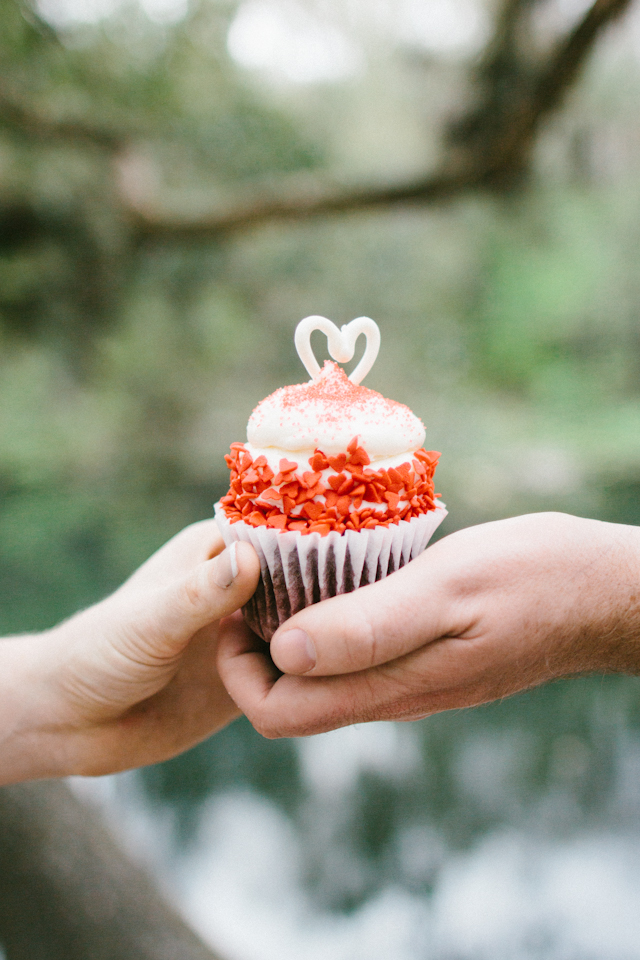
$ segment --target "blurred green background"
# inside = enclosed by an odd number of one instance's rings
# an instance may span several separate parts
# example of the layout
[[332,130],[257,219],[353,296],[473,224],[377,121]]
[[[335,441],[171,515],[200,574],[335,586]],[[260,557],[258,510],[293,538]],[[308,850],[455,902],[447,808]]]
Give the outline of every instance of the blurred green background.
[[[562,110],[540,131],[532,174],[521,188],[501,196],[469,195],[439,206],[400,208],[292,223],[274,222],[225,236],[135,228],[135,209],[153,210],[169,224],[223,208],[232,197],[271,190],[285,178],[324,176],[340,184],[391,182],[436,165],[444,118],[465,97],[462,80],[483,30],[448,45],[388,29],[408,4],[386,4],[389,22],[363,4],[299,3],[298,8],[344,39],[325,60],[258,56],[247,25],[260,5],[223,0],[146,4],[83,4],[0,0],[0,633],[44,628],[106,594],[181,526],[208,516],[227,483],[223,454],[243,434],[251,408],[269,392],[305,377],[292,345],[295,323],[310,313],[325,314],[340,324],[365,313],[377,320],[383,347],[366,385],[409,405],[427,425],[427,446],[443,451],[436,482],[450,511],[442,532],[520,513],[554,509],[624,523],[640,523],[640,28],[631,17],[603,38]],[[640,728],[637,681],[621,678],[566,681],[476,711],[440,716],[410,727],[415,757],[402,776],[364,770],[336,808],[324,808],[301,771],[299,748],[291,742],[267,743],[241,721],[186,755],[142,774],[148,802],[174,811],[177,833],[187,845],[197,832],[200,812],[212,796],[237,789],[254,791],[279,806],[303,839],[305,883],[327,911],[353,911],[391,883],[427,899],[436,887],[442,857],[410,865],[399,852],[411,829],[431,829],[449,851],[469,849],[499,825],[551,836],[595,824],[625,824],[640,812],[639,791],[621,789],[622,772]]]

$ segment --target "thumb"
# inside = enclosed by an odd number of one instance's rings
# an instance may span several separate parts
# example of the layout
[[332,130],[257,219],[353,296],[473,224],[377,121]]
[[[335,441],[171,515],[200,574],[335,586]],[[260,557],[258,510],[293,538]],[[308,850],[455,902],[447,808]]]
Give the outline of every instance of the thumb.
[[180,654],[194,634],[204,627],[231,614],[248,601],[255,591],[260,573],[260,563],[252,546],[245,542],[234,542],[219,555],[197,565],[186,575],[155,592],[151,605],[146,598],[145,610],[138,609],[138,615],[131,620],[140,645],[156,659],[170,659]]
[[273,636],[270,647],[271,657],[278,668],[285,673],[314,677],[356,672],[394,660],[454,630],[451,599],[447,595],[443,581],[429,555],[436,548],[432,548],[398,571],[378,582],[305,608],[287,621]]

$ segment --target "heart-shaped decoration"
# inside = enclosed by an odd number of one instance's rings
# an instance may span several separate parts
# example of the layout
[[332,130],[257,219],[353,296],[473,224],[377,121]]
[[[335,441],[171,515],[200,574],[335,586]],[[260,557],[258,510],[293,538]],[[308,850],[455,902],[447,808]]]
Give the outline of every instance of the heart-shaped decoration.
[[295,332],[295,345],[300,358],[312,379],[320,373],[320,367],[311,348],[310,335],[316,328],[327,335],[329,353],[334,360],[340,363],[348,363],[353,357],[357,339],[363,333],[366,337],[366,345],[364,354],[349,378],[352,382],[359,384],[371,369],[377,357],[380,345],[380,332],[376,322],[367,317],[360,317],[339,328],[331,321],[321,316],[311,316],[300,321]]

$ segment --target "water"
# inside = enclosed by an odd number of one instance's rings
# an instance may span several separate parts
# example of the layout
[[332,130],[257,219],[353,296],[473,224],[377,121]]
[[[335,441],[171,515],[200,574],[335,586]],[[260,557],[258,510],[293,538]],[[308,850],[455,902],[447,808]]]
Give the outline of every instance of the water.
[[534,958],[612,960],[638,957],[640,948],[640,832],[584,831],[561,842],[547,842],[510,830],[495,830],[463,853],[443,850],[438,836],[415,837],[414,853],[433,857],[433,844],[442,863],[429,898],[395,886],[387,887],[349,916],[320,910],[302,886],[300,845],[278,810],[254,797],[235,795],[216,802],[207,812],[196,852],[184,859],[176,893],[184,913],[201,935],[231,960],[295,960],[302,955],[311,960],[490,960],[530,960]]
[[640,957],[640,735],[637,723],[639,682],[623,678],[566,681],[487,708],[444,715],[416,724],[369,724],[295,742],[267,743],[242,721],[180,759],[148,772],[75,784],[85,792],[97,793],[129,850],[148,864],[196,930],[228,960],[292,960],[302,955],[311,960],[577,960],[623,960]]

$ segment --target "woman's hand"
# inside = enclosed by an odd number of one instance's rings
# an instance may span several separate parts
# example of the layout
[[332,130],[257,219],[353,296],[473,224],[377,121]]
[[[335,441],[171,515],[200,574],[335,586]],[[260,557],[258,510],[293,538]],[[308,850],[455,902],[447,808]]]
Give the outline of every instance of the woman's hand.
[[589,671],[640,673],[640,529],[557,514],[535,514],[472,527],[442,539],[406,567],[377,583],[304,609],[284,624],[271,639],[272,662],[261,643],[236,626],[226,633],[218,654],[219,671],[232,697],[260,732],[269,737],[307,735],[358,722],[386,719],[412,720],[443,710],[471,706],[499,698],[563,675]]
[[221,682],[215,665],[219,638],[233,625],[234,635],[248,633],[241,620],[224,621],[253,595],[259,576],[259,562],[252,548],[244,542],[226,551],[214,521],[205,521],[186,528],[151,557],[122,587],[109,597],[44,634],[0,639],[0,782],[74,774],[97,775],[160,761],[184,751],[240,714]]

